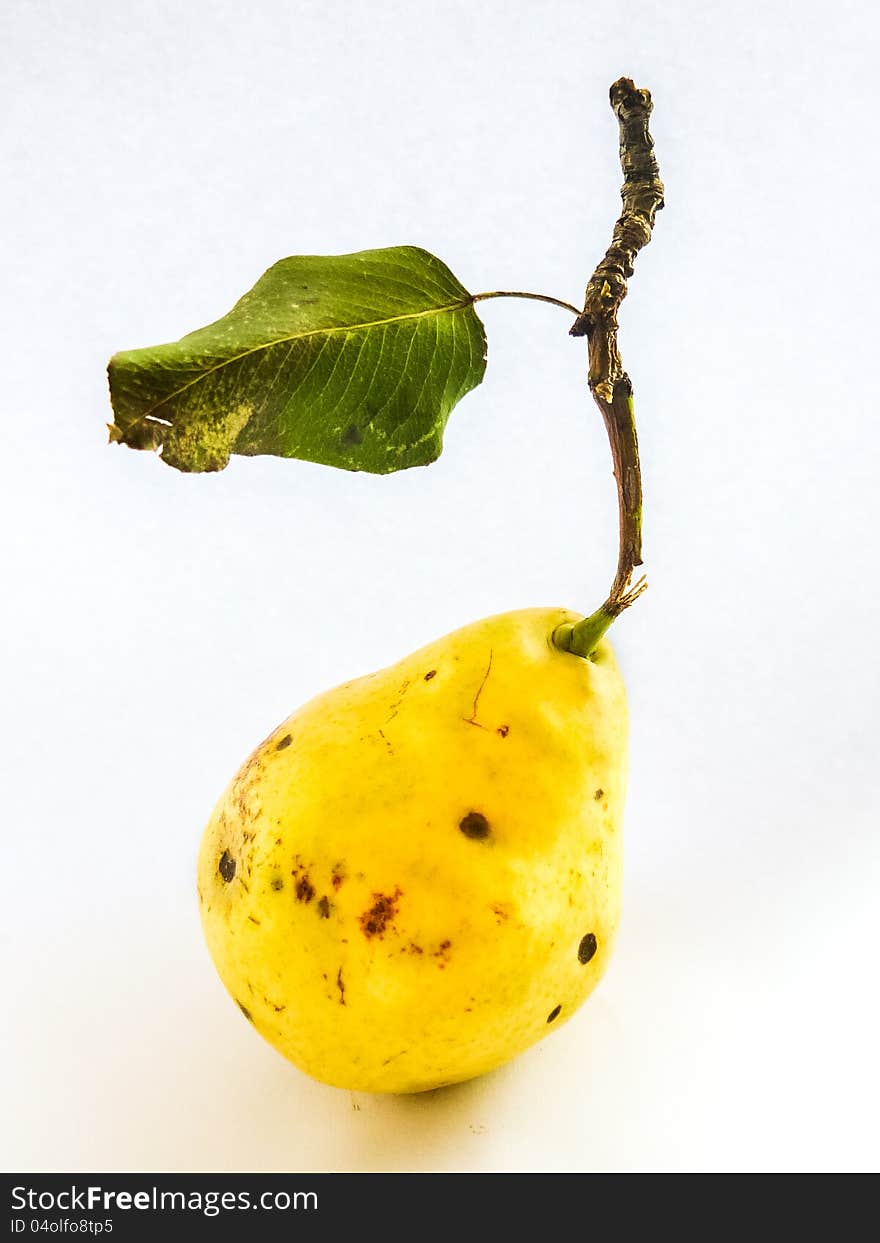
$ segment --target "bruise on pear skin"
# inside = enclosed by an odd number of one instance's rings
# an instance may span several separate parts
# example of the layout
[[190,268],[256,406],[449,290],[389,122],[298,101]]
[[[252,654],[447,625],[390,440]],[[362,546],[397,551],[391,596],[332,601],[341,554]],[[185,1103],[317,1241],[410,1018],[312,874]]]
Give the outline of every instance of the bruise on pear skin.
[[307,866],[303,862],[301,857],[297,855],[294,860],[294,866],[291,871],[295,884],[294,891],[296,900],[307,904],[311,902],[315,895],[315,887],[311,880]]
[[360,916],[360,923],[362,931],[368,939],[376,936],[382,938],[387,927],[392,923],[397,911],[398,900],[402,895],[402,891],[397,887],[392,895],[374,892],[372,906]]
[[433,957],[438,960],[438,966],[442,971],[449,962],[449,951],[451,948],[452,942],[448,939],[441,942],[437,950],[434,952]]
[[297,900],[302,902],[309,903],[314,898],[315,890],[308,876],[304,875],[298,879],[295,888],[295,892]]
[[231,796],[240,820],[243,824],[258,819],[263,812],[259,802],[258,790],[264,770],[264,759],[262,747],[252,753],[233,782]]

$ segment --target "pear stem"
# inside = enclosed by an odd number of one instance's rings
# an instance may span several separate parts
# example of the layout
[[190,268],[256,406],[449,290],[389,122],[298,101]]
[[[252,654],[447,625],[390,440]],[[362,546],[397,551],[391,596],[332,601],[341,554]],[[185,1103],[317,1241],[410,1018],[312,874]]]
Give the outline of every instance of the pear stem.
[[586,287],[584,308],[570,330],[570,335],[588,337],[589,387],[603,417],[611,449],[618,494],[619,518],[619,550],[617,570],[607,599],[596,612],[577,623],[560,627],[552,637],[559,648],[587,658],[610,625],[648,586],[644,576],[631,588],[634,569],[641,564],[642,508],[642,487],[631,383],[623,368],[618,345],[618,310],[627,292],[627,281],[633,272],[636,255],[651,239],[656,212],[664,206],[664,191],[648,125],[653,105],[649,90],[636,88],[631,79],[621,78],[610,88],[610,101],[619,125],[621,166],[625,177],[621,192],[623,212],[615,224],[611,243]]

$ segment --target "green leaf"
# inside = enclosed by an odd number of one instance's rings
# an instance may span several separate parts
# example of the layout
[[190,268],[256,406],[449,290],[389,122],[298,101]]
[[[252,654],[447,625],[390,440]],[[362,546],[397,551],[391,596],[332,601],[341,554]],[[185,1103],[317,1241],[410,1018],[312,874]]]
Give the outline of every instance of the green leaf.
[[445,424],[454,405],[482,380],[485,369],[485,333],[468,292],[439,259],[417,247],[394,247],[346,255],[289,257],[272,266],[225,317],[171,344],[117,353],[108,366],[114,418],[110,439],[138,449],[161,449],[162,460],[183,471],[222,470],[232,453],[294,457],[348,469],[384,473],[431,462],[440,454]]

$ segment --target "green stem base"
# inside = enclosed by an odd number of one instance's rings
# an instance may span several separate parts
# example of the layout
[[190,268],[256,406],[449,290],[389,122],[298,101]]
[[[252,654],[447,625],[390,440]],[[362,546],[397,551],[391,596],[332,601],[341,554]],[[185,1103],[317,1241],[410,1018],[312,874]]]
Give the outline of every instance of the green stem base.
[[630,589],[614,594],[595,612],[576,623],[565,623],[556,628],[552,636],[552,643],[561,650],[586,659],[591,659],[600,641],[614,620],[638,598],[647,587],[647,579],[643,575]]
[[590,659],[601,639],[609,628],[615,617],[602,606],[588,617],[575,624],[565,622],[554,631],[552,638],[553,644],[561,650],[586,659]]

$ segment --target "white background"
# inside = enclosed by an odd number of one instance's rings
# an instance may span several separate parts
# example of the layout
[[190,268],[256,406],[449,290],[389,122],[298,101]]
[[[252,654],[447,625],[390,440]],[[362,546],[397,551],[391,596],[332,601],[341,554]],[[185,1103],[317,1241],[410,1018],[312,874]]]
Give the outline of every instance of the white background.
[[[2,950],[3,1169],[424,1171],[866,1169],[878,1166],[878,843],[877,302],[876,15],[865,1],[752,3],[395,3],[7,2],[3,7],[2,376]],[[470,289],[526,288],[577,301],[618,213],[620,175],[607,86],[622,73],[649,87],[667,202],[622,312],[624,358],[635,384],[645,477],[647,595],[614,629],[633,714],[625,914],[618,951],[602,987],[569,1024],[501,1071],[465,1086],[413,1098],[358,1097],[311,1082],[259,1040],[224,993],[203,946],[194,895],[194,862],[202,826],[219,791],[252,746],[303,700],[482,615],[537,604],[592,609],[604,595],[616,556],[616,505],[604,433],[584,387],[585,355],[562,310],[525,302],[483,304],[490,353],[486,382],[452,414],[444,456],[432,467],[378,479],[277,459],[236,460],[222,475],[184,477],[149,455],[106,446],[106,360],[113,351],[172,339],[221,315],[277,257],[411,243],[436,251]]]

